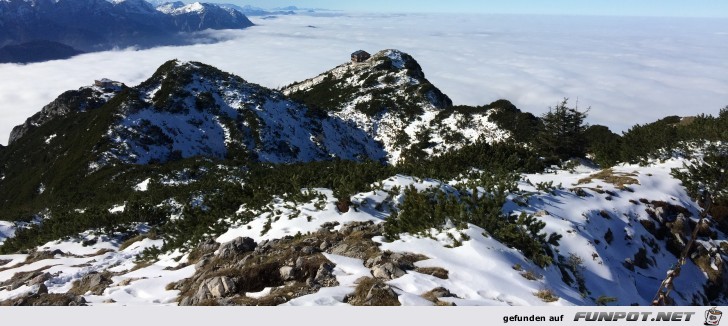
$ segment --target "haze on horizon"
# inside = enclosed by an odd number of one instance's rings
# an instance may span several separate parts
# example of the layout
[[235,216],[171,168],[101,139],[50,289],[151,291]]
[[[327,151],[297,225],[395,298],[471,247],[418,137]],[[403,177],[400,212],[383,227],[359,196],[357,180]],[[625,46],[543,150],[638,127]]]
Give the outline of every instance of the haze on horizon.
[[[681,0],[613,0],[609,1],[601,0],[592,1],[572,0],[554,0],[550,1],[530,0],[513,0],[507,1],[485,0],[481,1],[467,0],[452,0],[447,2],[436,0],[402,0],[398,1],[382,0],[371,0],[362,2],[350,1],[320,0],[218,0],[216,1],[266,8],[293,6],[301,8],[319,8],[335,10],[367,12],[440,13],[521,14],[555,15],[632,16],[665,17],[728,17],[728,2],[724,1],[706,0],[685,1]],[[196,0],[187,0],[188,3]]]

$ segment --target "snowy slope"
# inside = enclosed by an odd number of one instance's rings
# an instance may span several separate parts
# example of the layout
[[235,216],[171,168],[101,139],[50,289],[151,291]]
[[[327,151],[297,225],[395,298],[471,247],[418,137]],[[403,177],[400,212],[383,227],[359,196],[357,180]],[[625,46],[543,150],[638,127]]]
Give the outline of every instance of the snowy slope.
[[332,86],[342,91],[340,101],[329,108],[335,116],[352,122],[375,138],[383,143],[388,153],[389,162],[396,163],[405,148],[421,141],[417,134],[429,134],[429,143],[424,150],[429,155],[436,155],[462,146],[482,138],[489,142],[499,141],[509,137],[509,133],[487,119],[491,112],[480,112],[466,115],[458,112],[446,112],[453,102],[426,79],[418,63],[409,55],[401,51],[389,49],[378,52],[365,62],[350,62],[339,66],[316,77],[285,87],[283,93],[294,97],[307,95]]
[[176,2],[169,2],[161,5],[156,8],[156,10],[169,15],[179,15],[193,13],[200,14],[204,13],[206,9],[212,6],[219,7],[218,5],[197,2],[186,4],[178,1]]
[[[624,165],[605,171],[582,167],[572,171],[522,175],[519,190],[509,196],[510,200],[503,208],[504,212],[526,212],[534,214],[546,224],[544,231],[564,235],[556,248],[556,254],[572,261],[576,268],[567,271],[559,263],[542,268],[529,261],[519,250],[504,246],[474,224],[462,229],[432,230],[428,236],[401,235],[399,240],[387,243],[382,236],[373,238],[380,250],[425,255],[425,259],[415,262],[416,268],[440,268],[448,271],[448,277],[442,278],[412,270],[385,282],[393,289],[401,305],[433,305],[421,295],[440,287],[447,289],[452,295],[438,300],[459,305],[594,305],[600,297],[613,298],[618,305],[649,304],[666,272],[677,260],[668,247],[671,236],[654,232],[671,220],[696,221],[699,208],[670,174],[670,169],[683,166],[680,158],[646,166]],[[163,255],[151,265],[133,271],[134,258],[143,248],[162,244],[157,240],[142,239],[122,251],[114,237],[87,232],[67,241],[56,241],[40,246],[41,250],[61,250],[62,254],[25,265],[19,265],[28,255],[0,255],[0,261],[8,261],[0,269],[0,284],[16,273],[51,266],[47,271],[53,276],[43,282],[52,294],[70,290],[73,282],[92,272],[113,271],[112,284],[100,294],[83,296],[91,304],[174,304],[178,291],[166,285],[195,275],[200,264],[186,266],[187,255],[177,251]],[[263,211],[250,211],[243,206],[238,212],[256,215],[252,221],[234,226],[217,238],[219,243],[226,243],[240,237],[249,237],[259,244],[300,234],[315,234],[320,227],[338,221],[333,230],[341,230],[350,222],[372,221],[381,224],[404,198],[403,189],[411,185],[420,191],[433,188],[449,190],[466,179],[443,182],[397,175],[376,183],[370,191],[352,195],[353,208],[345,213],[338,212],[332,192],[326,189],[305,189],[316,195],[308,202],[290,202],[278,197]],[[711,273],[724,271],[725,253],[720,250],[728,244],[725,234],[713,229],[714,236],[698,241],[698,255],[689,260],[676,280],[672,297],[678,305],[707,304],[706,286]],[[361,277],[370,277],[373,272],[364,260],[340,255],[327,249],[322,255],[335,265],[332,272],[339,284],[289,300],[285,305],[342,305]],[[37,285],[12,288],[0,286],[0,300],[16,297],[37,290]],[[557,299],[552,302],[544,302],[534,294],[549,289]],[[277,289],[271,286],[258,293],[246,293],[249,298],[264,297]],[[667,207],[683,207],[682,213],[672,216]],[[575,281],[565,282],[564,274],[574,280],[583,279],[583,288]],[[96,239],[92,245],[82,246],[80,242]],[[637,258],[642,248],[646,252],[643,260]],[[709,259],[709,264],[697,263],[702,259]]]
[[[5,265],[18,267],[0,271],[0,279],[7,280],[15,273],[37,271],[47,274],[43,283],[47,288],[49,293],[64,293],[73,288],[74,281],[79,281],[85,276],[107,272],[113,274],[112,281],[103,296],[89,295],[85,296],[86,301],[92,304],[145,305],[174,303],[177,291],[169,291],[165,288],[167,284],[192,275],[195,269],[191,266],[173,271],[164,269],[169,266],[176,265],[175,261],[163,258],[155,263],[147,266],[134,264],[134,258],[146,248],[161,245],[161,240],[143,239],[120,251],[118,242],[103,236],[97,237],[86,233],[68,241],[54,241],[39,248],[45,250],[61,250],[50,257],[27,264],[20,263],[29,255],[16,255],[2,256],[14,259]],[[33,292],[38,290],[39,283],[31,286],[24,285],[15,289],[6,288],[0,292],[0,300],[8,300],[28,291]],[[87,247],[81,246],[80,241],[90,238],[97,239],[96,244]]]
[[[190,9],[193,9],[192,5],[188,5],[183,2],[179,1],[173,2],[167,2],[160,4],[156,6],[156,10],[166,14],[171,14],[194,11]],[[194,7],[200,11],[202,7],[198,5]],[[188,9],[182,9],[186,7]]]
[[112,148],[101,154],[102,160],[100,164],[114,160],[130,163],[144,164],[154,161],[166,162],[170,159],[197,156],[224,158],[232,150],[246,153],[249,159],[257,161],[279,163],[321,160],[335,157],[351,160],[362,158],[381,159],[385,156],[381,146],[363,132],[335,117],[314,118],[309,115],[306,108],[277,93],[199,63],[170,62],[164,66],[149,80],[137,87],[134,96],[120,105],[118,119],[108,132],[107,137],[112,143]]
[[[698,207],[686,194],[678,181],[670,175],[670,168],[682,167],[682,160],[673,160],[647,167],[625,166],[614,169],[615,173],[634,174],[638,184],[629,185],[631,190],[624,190],[602,180],[594,179],[589,182],[578,182],[601,171],[585,169],[581,172],[569,173],[523,175],[524,181],[519,186],[521,194],[513,198],[527,201],[526,208],[512,203],[506,204],[504,211],[533,213],[546,223],[545,233],[555,232],[564,236],[556,250],[568,259],[572,254],[580,258],[583,277],[588,294],[584,295],[576,285],[565,284],[558,268],[553,265],[543,269],[530,262],[519,252],[483,235],[483,230],[474,225],[463,231],[453,229],[433,233],[431,238],[405,236],[391,243],[382,242],[381,250],[422,254],[431,258],[417,263],[420,267],[441,267],[450,271],[450,279],[444,280],[418,273],[410,273],[389,282],[398,292],[402,304],[416,304],[420,301],[407,301],[437,287],[446,287],[459,298],[445,300],[461,305],[540,305],[545,303],[532,294],[543,289],[552,289],[560,299],[552,304],[563,305],[593,305],[600,296],[617,298],[615,304],[624,305],[637,304],[646,306],[650,303],[666,273],[678,259],[666,249],[666,241],[657,238],[644,227],[649,220],[648,207],[639,200],[662,201],[687,208],[693,213],[692,220],[697,221]],[[364,203],[358,212],[349,212],[339,216],[333,208],[332,199],[322,213],[312,214],[310,204],[299,207],[302,215],[312,215],[315,224],[336,221],[341,223],[368,218],[379,223],[389,214],[373,209],[378,204],[387,201],[387,191],[396,186],[402,189],[413,184],[420,190],[432,187],[449,187],[430,180],[417,180],[404,176],[397,176],[383,181],[383,189],[354,196],[355,202]],[[286,219],[290,211],[281,210],[282,216],[273,218],[271,231],[261,236],[262,225],[272,217],[265,213],[259,219],[222,235],[217,241],[228,241],[237,236],[247,236],[256,239],[264,239],[314,231],[317,227],[309,225],[302,218]],[[704,304],[706,275],[694,262],[690,261],[683,268],[679,280],[675,282],[676,305]],[[631,270],[624,264],[625,260],[632,260],[642,247],[647,249],[648,266],[644,268],[636,267]],[[567,188],[547,193],[541,192],[525,181],[536,182],[551,182],[555,185],[561,184]],[[699,243],[707,249],[728,245],[725,234],[721,234],[715,239]],[[461,232],[470,238],[459,247],[446,248],[453,241],[448,232],[457,238]],[[513,267],[517,265],[542,277],[537,280],[527,280]],[[603,193],[587,190],[589,196],[581,197],[568,190],[575,188],[594,188]],[[614,234],[611,244],[603,238],[609,228]],[[296,299],[292,304],[310,304],[305,297]],[[715,267],[721,264],[721,256],[717,255]],[[599,215],[603,210],[609,214],[609,219]],[[312,295],[311,300],[320,300],[320,295]]]

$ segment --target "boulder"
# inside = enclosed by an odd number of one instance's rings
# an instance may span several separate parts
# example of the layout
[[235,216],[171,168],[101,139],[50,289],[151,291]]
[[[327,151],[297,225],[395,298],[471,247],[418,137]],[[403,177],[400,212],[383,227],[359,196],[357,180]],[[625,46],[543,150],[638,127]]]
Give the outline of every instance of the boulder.
[[665,214],[666,216],[665,209],[662,207],[657,207],[655,208],[654,209],[654,213],[656,218],[660,223],[664,223],[665,221]]
[[301,253],[302,253],[306,255],[310,255],[317,252],[317,249],[311,246],[306,246],[301,249]]
[[329,241],[325,240],[320,244],[319,248],[321,251],[325,251],[327,249],[331,246],[331,243]]
[[51,275],[50,274],[46,272],[39,275],[30,280],[28,284],[31,285],[41,284],[50,279],[51,277]]
[[298,269],[294,267],[288,266],[284,266],[279,269],[280,276],[283,281],[295,280]]
[[332,254],[366,260],[372,253],[376,253],[375,245],[369,240],[360,241],[354,240],[356,241],[345,242],[341,242],[336,245],[332,247],[327,251]]
[[631,258],[626,258],[622,263],[623,266],[627,269],[633,272],[634,272],[635,268],[634,267],[634,263]]
[[223,276],[218,276],[201,281],[200,286],[193,296],[189,297],[185,297],[180,301],[179,305],[186,306],[198,304],[209,299],[220,299],[234,293],[235,289],[235,283],[229,277]]
[[94,272],[86,275],[79,280],[74,283],[72,288],[67,292],[76,295],[83,295],[87,293],[90,293],[94,295],[101,295],[107,287],[113,283],[110,278],[103,274]]
[[339,284],[336,278],[333,274],[333,272],[335,265],[331,263],[327,262],[320,265],[313,280],[315,283],[325,287],[337,286]]
[[392,263],[397,267],[405,271],[415,269],[414,262],[421,260],[427,259],[427,257],[420,255],[409,253],[395,253],[386,251],[381,253],[366,260],[364,264],[367,268],[372,268],[375,266],[384,264],[388,262]]
[[215,277],[206,281],[202,284],[202,287],[206,288],[211,297],[216,299],[225,297],[234,292],[235,286],[234,282],[230,278],[225,276]]
[[371,268],[377,265],[384,264],[382,263],[386,262],[386,257],[385,259],[384,254],[380,254],[366,260],[364,263],[365,267]]
[[350,247],[347,243],[341,243],[330,249],[330,253],[333,254],[337,255],[350,257],[353,253]]
[[179,306],[191,306],[194,304],[193,299],[192,297],[185,297],[179,302]]
[[302,257],[298,257],[295,262],[295,267],[298,268],[302,268],[305,262],[305,259]]
[[372,270],[372,275],[377,278],[382,279],[389,280],[397,278],[402,276],[406,274],[406,273],[392,262],[388,262],[383,264],[375,266]]
[[220,246],[220,244],[213,239],[209,238],[207,238],[199,244],[197,248],[201,251],[204,252],[211,252],[217,250]]
[[239,237],[231,241],[223,244],[219,248],[218,256],[224,259],[231,258],[241,254],[253,251],[257,245],[254,240],[248,237]]
[[195,269],[197,270],[201,270],[206,264],[210,262],[211,258],[212,257],[207,256],[203,256],[195,265]]
[[41,294],[48,294],[48,289],[46,285],[42,283],[38,286],[36,293],[40,295]]

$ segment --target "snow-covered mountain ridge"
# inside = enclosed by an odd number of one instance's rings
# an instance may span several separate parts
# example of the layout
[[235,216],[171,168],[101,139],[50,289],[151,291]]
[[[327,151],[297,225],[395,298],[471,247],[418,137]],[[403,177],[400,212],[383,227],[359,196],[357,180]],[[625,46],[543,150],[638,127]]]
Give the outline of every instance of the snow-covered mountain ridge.
[[[465,133],[461,137],[437,139],[437,147],[424,136],[413,144],[405,133],[396,146],[380,141],[387,135],[357,125],[359,115],[352,113],[351,117],[336,111],[329,112],[278,91],[264,88],[204,64],[170,61],[160,67],[150,79],[134,88],[101,79],[96,85],[65,93],[14,130],[10,146],[3,149],[0,188],[5,205],[16,207],[26,200],[34,201],[39,189],[44,189],[41,197],[76,193],[66,188],[80,180],[94,180],[91,184],[76,189],[92,189],[108,185],[103,173],[125,174],[131,164],[149,165],[145,169],[161,163],[176,162],[194,158],[254,163],[287,163],[338,160],[348,160],[399,163],[393,159],[404,149],[413,157],[427,158],[453,152],[464,144],[476,144],[481,140],[492,141],[485,135],[508,135],[509,125],[489,120],[495,112],[505,112],[512,115],[525,115],[506,101],[497,101],[498,105],[465,110],[443,106],[438,109],[416,99],[424,99],[416,94],[409,103],[400,94],[401,111],[427,112],[436,118],[426,120],[458,125],[457,116]],[[416,116],[393,115],[391,121],[420,125]],[[378,86],[355,90],[360,97],[377,92]],[[489,127],[480,129],[472,121],[480,121]],[[430,123],[427,130],[438,130],[437,124]],[[372,68],[361,67],[360,73],[365,74],[367,69],[377,72]],[[79,195],[78,200],[89,200],[88,195]],[[337,96],[321,91],[320,96]],[[473,155],[478,155],[475,147],[470,145]],[[432,94],[440,93],[430,84]],[[115,173],[108,169],[121,170]]]
[[[480,107],[455,106],[428,80],[413,57],[396,50],[384,50],[363,62],[347,63],[321,75],[279,90],[268,89],[199,62],[167,61],[144,83],[131,87],[107,80],[62,95],[17,129],[16,138],[0,154],[0,304],[9,305],[477,305],[541,305],[648,304],[695,233],[695,243],[672,286],[669,303],[685,305],[723,305],[727,298],[725,193],[718,181],[728,165],[722,125],[728,122],[728,109],[718,117],[695,117],[693,125],[675,124],[672,116],[647,126],[637,126],[622,138],[600,127],[596,134],[630,140],[623,148],[595,142],[597,153],[658,148],[657,153],[604,169],[583,158],[547,168],[534,135],[544,136],[543,120],[521,112],[505,99]],[[703,208],[695,201],[713,191],[716,205]],[[664,142],[658,145],[640,143],[633,135]],[[699,137],[667,139],[660,132]],[[706,208],[707,219],[698,223]]]
[[[143,164],[199,156],[221,159],[244,153],[250,160],[276,163],[313,161],[333,158],[398,162],[403,151],[427,157],[440,155],[478,141],[490,143],[508,139],[510,133],[489,117],[500,108],[464,112],[453,110],[451,101],[427,80],[415,60],[408,55],[396,50],[388,50],[374,56],[370,63],[341,65],[330,72],[296,86],[289,87],[280,92],[264,88],[200,63],[169,62],[160,67],[151,79],[134,88],[92,86],[65,93],[12,132],[10,142],[16,142],[29,130],[74,110],[84,113],[86,107],[97,108],[119,95],[113,106],[114,122],[103,135],[105,145],[94,148],[97,155],[90,164],[92,171],[114,160],[126,163]],[[329,75],[348,75],[345,98],[352,99],[338,109],[328,111],[293,94],[292,88],[303,93],[315,88]],[[386,98],[380,112],[372,117],[355,102],[373,107]],[[336,91],[316,90],[318,97],[336,97]],[[394,74],[397,83],[382,82]],[[381,66],[391,64],[383,74]]]
[[[246,153],[252,161],[279,163],[304,162],[335,157],[350,160],[365,157],[375,160],[381,160],[384,154],[379,145],[356,128],[335,117],[318,119],[307,116],[307,108],[289,100],[277,92],[246,82],[240,78],[198,63],[184,63],[174,61],[166,63],[151,79],[134,89],[127,100],[120,104],[121,111],[117,113],[118,119],[107,133],[107,138],[113,143],[108,151],[101,153],[102,161],[117,159],[125,163],[145,164],[154,161],[164,162],[173,159],[201,156],[220,159]],[[228,155],[233,150],[239,151]]]
[[55,118],[62,117],[74,111],[81,112],[98,108],[107,103],[110,99],[128,87],[122,83],[116,82],[106,79],[96,81],[94,85],[82,87],[77,90],[68,91],[61,94],[58,98],[41,109],[42,110],[31,117],[22,125],[14,127],[9,137],[8,143],[12,143],[21,137],[31,129],[42,125]]
[[[413,144],[421,143],[423,151],[428,155],[436,155],[482,139],[488,142],[500,141],[509,138],[509,132],[499,127],[488,118],[494,111],[485,111],[467,115],[445,110],[452,107],[452,101],[426,79],[424,73],[416,60],[409,55],[400,51],[391,49],[378,52],[364,62],[349,62],[313,78],[284,87],[283,93],[319,109],[331,112],[336,116],[353,123],[382,143],[389,154],[389,161],[396,164],[404,151],[411,148]],[[331,92],[337,95],[322,98],[319,94],[323,92]]]
[[[181,5],[173,10],[163,10],[168,6],[162,6],[159,10],[145,0],[121,0],[117,1],[95,0],[39,0],[35,1],[10,0],[0,2],[0,26],[5,32],[0,35],[0,47],[21,45],[42,41],[50,45],[64,45],[83,52],[88,52],[127,47],[150,47],[163,45],[187,44],[200,41],[189,37],[185,34],[208,29],[242,29],[253,25],[241,12],[205,3],[196,3],[188,5]],[[30,62],[33,57],[28,54],[24,56],[20,53],[7,58],[7,62]]]

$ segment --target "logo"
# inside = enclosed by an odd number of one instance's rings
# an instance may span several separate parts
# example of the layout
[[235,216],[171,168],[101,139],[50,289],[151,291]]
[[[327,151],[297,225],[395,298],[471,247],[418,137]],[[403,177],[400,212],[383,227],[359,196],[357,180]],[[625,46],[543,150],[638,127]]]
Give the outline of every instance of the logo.
[[717,307],[712,307],[714,308],[705,311],[705,320],[704,325],[713,326],[719,325],[720,320],[722,316],[722,312],[718,310],[717,311]]

